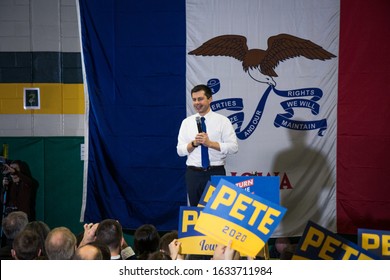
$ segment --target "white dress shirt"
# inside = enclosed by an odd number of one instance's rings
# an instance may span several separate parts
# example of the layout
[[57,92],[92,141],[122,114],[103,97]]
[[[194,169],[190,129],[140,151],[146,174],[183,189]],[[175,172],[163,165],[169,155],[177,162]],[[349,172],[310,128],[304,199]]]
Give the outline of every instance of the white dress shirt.
[[[209,148],[210,166],[214,166],[225,165],[226,155],[237,153],[238,149],[238,144],[236,135],[233,126],[228,118],[220,114],[214,112],[210,110],[204,117],[208,136],[211,141],[220,143],[220,151]],[[196,148],[190,153],[188,152],[187,147],[188,143],[194,141],[198,131],[196,121],[196,117],[201,117],[198,113],[183,119],[178,135],[177,152],[179,156],[187,156],[187,160],[186,162],[187,166],[192,166],[201,167],[201,148],[200,146]]]

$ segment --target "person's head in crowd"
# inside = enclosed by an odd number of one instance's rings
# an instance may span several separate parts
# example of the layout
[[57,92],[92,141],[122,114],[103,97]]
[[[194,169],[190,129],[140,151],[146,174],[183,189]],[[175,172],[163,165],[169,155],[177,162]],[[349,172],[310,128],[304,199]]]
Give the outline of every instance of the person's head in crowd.
[[164,252],[160,251],[156,251],[150,254],[149,255],[147,259],[150,260],[172,260],[170,256]]
[[89,244],[82,245],[82,246],[77,248],[73,257],[74,260],[103,260],[103,255],[99,247],[98,247],[93,244],[87,243]]
[[49,260],[68,260],[72,259],[76,249],[77,242],[76,237],[68,228],[64,227],[58,227],[51,230],[48,235],[45,241],[45,245],[47,256]]
[[103,243],[107,245],[110,250],[112,257],[120,257],[121,248],[123,241],[123,234],[122,227],[118,221],[111,219],[106,219],[101,221],[98,226],[96,230],[96,238],[95,240]]
[[297,245],[298,244],[288,244],[283,250],[280,254],[280,260],[291,260],[293,258]]
[[46,256],[45,241],[50,231],[50,229],[48,225],[42,221],[32,221],[26,225],[25,229],[31,230],[36,232],[40,237],[41,242],[42,246],[42,251],[41,256]]
[[96,240],[89,243],[87,244],[89,244],[98,248],[99,248],[102,254],[102,260],[110,260],[111,258],[111,254],[110,250],[108,246],[102,242]]
[[21,160],[13,160],[9,165],[11,168],[15,170],[15,172],[13,172],[10,174],[13,182],[18,183],[20,180],[19,173],[21,173],[31,178],[32,176],[32,174],[28,164],[25,162]]
[[278,254],[280,255],[287,247],[291,245],[290,239],[287,237],[278,237],[280,238],[276,238],[275,243],[275,248]]
[[41,255],[42,249],[42,244],[41,239],[37,232],[28,229],[24,229],[16,236],[13,242],[13,247],[11,251],[13,258],[19,260],[32,260],[36,259]]
[[28,223],[28,217],[26,213],[21,211],[14,211],[16,212],[12,212],[5,217],[2,222],[2,227],[5,237],[9,240],[13,240],[16,236],[19,233],[25,228]]
[[148,259],[149,255],[150,254],[158,250],[159,246],[160,238],[159,234],[157,230],[153,225],[149,224],[144,224],[137,228],[134,235],[134,249],[137,255],[137,258],[145,260]]
[[169,247],[169,245],[173,240],[178,239],[178,231],[175,230],[164,234],[160,239],[159,246],[160,251],[161,251],[169,255],[171,254]]

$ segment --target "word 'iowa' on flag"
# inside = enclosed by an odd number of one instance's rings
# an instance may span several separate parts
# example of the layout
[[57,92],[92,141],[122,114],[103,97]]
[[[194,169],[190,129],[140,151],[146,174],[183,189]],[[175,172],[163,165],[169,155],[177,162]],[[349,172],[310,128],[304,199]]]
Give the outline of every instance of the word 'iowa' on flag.
[[335,234],[313,222],[309,220],[292,259],[296,260],[300,259],[313,260],[360,260],[381,259],[366,250],[336,234]]
[[231,247],[244,255],[255,257],[263,248],[273,232],[280,222],[286,211],[283,207],[239,188],[235,185],[223,179],[221,179],[213,194],[201,213],[195,226],[195,230],[212,238],[219,244],[227,245],[232,240]]

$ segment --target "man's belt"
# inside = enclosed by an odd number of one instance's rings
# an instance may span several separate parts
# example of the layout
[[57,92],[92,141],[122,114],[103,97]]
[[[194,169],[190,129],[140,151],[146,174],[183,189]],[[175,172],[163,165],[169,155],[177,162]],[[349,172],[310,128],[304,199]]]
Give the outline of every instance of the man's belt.
[[193,170],[193,171],[204,172],[215,170],[225,169],[224,168],[223,164],[218,166],[210,166],[206,168],[193,166],[189,166],[186,168]]

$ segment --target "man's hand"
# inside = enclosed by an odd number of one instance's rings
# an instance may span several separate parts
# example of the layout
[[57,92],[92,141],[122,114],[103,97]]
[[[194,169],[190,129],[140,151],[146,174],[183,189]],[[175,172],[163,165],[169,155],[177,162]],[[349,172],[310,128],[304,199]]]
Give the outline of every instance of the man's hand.
[[81,246],[91,242],[95,240],[95,236],[96,230],[99,224],[100,223],[94,223],[96,224],[90,223],[88,224],[84,224],[84,233],[82,241],[80,243],[79,247],[81,247]]

